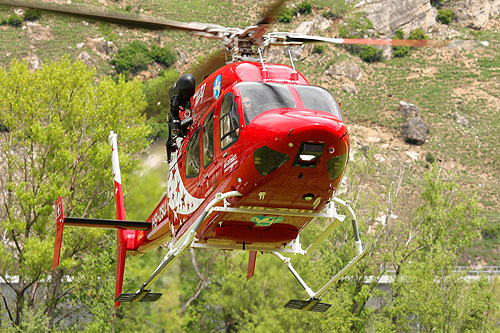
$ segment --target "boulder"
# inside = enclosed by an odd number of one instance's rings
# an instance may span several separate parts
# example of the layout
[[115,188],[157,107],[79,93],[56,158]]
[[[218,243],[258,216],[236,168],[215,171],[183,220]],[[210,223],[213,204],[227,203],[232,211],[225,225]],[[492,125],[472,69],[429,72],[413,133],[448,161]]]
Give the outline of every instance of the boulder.
[[313,30],[314,21],[306,21],[301,23],[300,23],[298,27],[295,30],[296,33],[304,34],[309,35]]
[[332,76],[342,76],[346,77],[352,81],[359,81],[362,77],[363,73],[360,65],[354,62],[348,60],[344,60],[332,65],[326,70],[325,74]]
[[313,28],[318,31],[323,31],[329,28],[331,24],[331,22],[327,19],[324,17],[320,15],[318,15],[314,18],[313,23]]
[[400,101],[400,104],[398,110],[402,115],[405,119],[417,117],[419,117],[419,108],[416,106],[412,104],[404,102],[405,101]]
[[420,117],[416,116],[417,117],[408,118],[406,122],[402,127],[402,130],[404,141],[410,144],[418,145],[422,145],[425,141],[427,136],[428,131],[428,127]]
[[89,67],[94,67],[97,65],[97,61],[92,57],[85,51],[84,51],[80,53],[77,58],[82,61]]
[[102,37],[99,38],[89,39],[88,38],[87,43],[88,47],[93,51],[98,54],[101,58],[105,60],[109,60],[111,59],[111,55],[115,54],[117,52],[118,48],[113,42],[109,41]]
[[351,83],[345,83],[342,87],[343,90],[349,94],[354,95],[356,95],[358,93],[357,89],[355,85]]
[[36,54],[30,53],[27,57],[23,58],[25,59],[29,69],[32,71],[38,70],[42,68],[42,63]]

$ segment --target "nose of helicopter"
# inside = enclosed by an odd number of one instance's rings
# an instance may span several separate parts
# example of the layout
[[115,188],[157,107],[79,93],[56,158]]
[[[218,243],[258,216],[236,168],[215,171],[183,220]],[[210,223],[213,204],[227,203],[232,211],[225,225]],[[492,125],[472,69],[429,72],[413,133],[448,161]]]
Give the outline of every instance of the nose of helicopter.
[[347,163],[349,151],[349,137],[347,129],[342,120],[326,112],[294,109],[296,110],[274,111],[263,113],[254,119],[243,132],[246,132],[241,139],[250,144],[246,146],[242,155],[245,167],[240,169],[242,178],[248,177],[250,172],[255,174],[253,185],[243,182],[237,189],[245,192],[246,197],[241,204],[275,207],[281,207],[285,204],[288,208],[299,209],[321,209],[331,197],[338,186]]
[[248,127],[248,132],[253,136],[247,141],[255,143],[253,151],[253,161],[259,174],[268,178],[277,178],[269,175],[283,176],[293,182],[304,184],[303,177],[308,176],[316,182],[322,182],[328,186],[342,174],[346,164],[349,149],[348,132],[344,122],[333,115],[321,111],[299,110],[272,112],[265,113],[254,119]]

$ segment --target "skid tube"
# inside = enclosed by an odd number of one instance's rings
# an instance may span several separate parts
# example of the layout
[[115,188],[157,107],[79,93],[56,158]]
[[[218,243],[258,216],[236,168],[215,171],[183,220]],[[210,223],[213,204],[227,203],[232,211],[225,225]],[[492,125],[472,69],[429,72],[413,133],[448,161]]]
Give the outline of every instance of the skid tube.
[[[363,248],[362,242],[360,238],[355,214],[349,203],[334,197],[332,201],[344,207],[347,211],[351,218],[357,255],[343,268],[335,275],[321,288],[315,293],[305,282],[291,264],[291,259],[282,255],[276,251],[272,253],[285,263],[290,271],[309,295],[309,299],[305,300],[290,300],[284,307],[306,311],[323,312],[327,311],[331,306],[331,304],[323,303],[319,302],[321,297],[331,287],[336,283],[358,264],[361,260],[365,258],[368,253],[368,247]],[[310,245],[305,252],[308,253],[319,245],[319,242],[323,241],[341,222],[338,218],[319,236],[317,240]]]
[[136,293],[121,293],[114,301],[125,302],[150,302],[155,301],[163,294],[159,293],[151,293],[150,287],[178,258],[181,255],[187,250],[193,246],[196,234],[206,218],[212,211],[216,204],[230,197],[241,196],[241,194],[237,190],[225,193],[217,193],[215,198],[211,201],[197,220],[189,228],[175,243],[173,247],[165,256],[159,265],[148,279]]

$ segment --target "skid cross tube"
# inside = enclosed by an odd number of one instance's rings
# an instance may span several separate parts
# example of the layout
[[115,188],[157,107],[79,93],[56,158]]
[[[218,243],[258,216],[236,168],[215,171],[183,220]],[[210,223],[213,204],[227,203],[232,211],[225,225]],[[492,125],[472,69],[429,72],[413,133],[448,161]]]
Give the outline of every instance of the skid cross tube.
[[[221,201],[230,197],[241,196],[241,194],[237,191],[233,191],[222,194],[223,193],[217,193],[215,198],[209,203],[200,216],[189,228],[175,243],[174,247],[167,253],[159,265],[148,279],[135,294],[121,294],[115,299],[118,301],[124,301],[139,302],[149,294],[151,285],[174,263],[176,259],[193,245],[197,233],[203,222],[212,211],[215,205]],[[152,300],[156,300],[159,296],[158,296]]]

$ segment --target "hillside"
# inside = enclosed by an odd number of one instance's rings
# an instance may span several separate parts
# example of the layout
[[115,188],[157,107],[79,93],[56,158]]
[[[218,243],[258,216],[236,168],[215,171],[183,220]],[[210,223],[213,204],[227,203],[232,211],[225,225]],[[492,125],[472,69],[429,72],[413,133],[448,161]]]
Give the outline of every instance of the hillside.
[[[482,239],[472,248],[466,251],[461,264],[500,265],[500,193],[498,189],[500,134],[500,44],[500,18],[492,16],[483,28],[475,30],[455,21],[449,26],[440,25],[425,30],[430,38],[441,38],[445,35],[458,39],[473,39],[490,41],[489,47],[465,47],[461,49],[412,49],[407,56],[370,63],[365,62],[342,47],[331,45],[319,47],[308,46],[300,51],[295,66],[307,77],[310,83],[328,88],[341,102],[346,122],[350,129],[353,152],[371,152],[374,171],[366,181],[363,195],[370,198],[375,205],[386,206],[388,192],[402,171],[403,180],[397,203],[398,218],[408,218],[413,212],[414,203],[418,198],[424,174],[435,160],[442,168],[444,177],[451,177],[464,191],[477,196],[487,221]],[[34,69],[42,65],[45,61],[57,59],[66,54],[72,59],[82,59],[96,69],[98,75],[115,75],[111,62],[117,51],[132,41],[139,40],[175,49],[178,55],[174,67],[180,73],[185,73],[198,58],[207,56],[219,45],[215,42],[175,31],[157,32],[130,29],[102,23],[43,13],[38,20],[24,22],[17,27],[7,24],[0,26],[0,66],[8,66],[13,58],[26,59]],[[227,26],[244,27],[256,22],[267,1],[252,2],[203,0],[191,1],[168,1],[152,0],[142,1],[76,0],[72,3],[83,3],[183,21],[195,21],[221,24]],[[324,16],[330,19],[325,29],[314,28],[309,32],[330,37],[339,36],[339,28],[351,17],[353,8],[338,0],[316,0],[312,13],[293,17],[290,23],[277,23],[271,29],[281,31],[295,30],[302,23]],[[428,137],[423,145],[411,145],[403,141],[401,127],[405,121],[398,109],[401,101],[416,105],[423,120],[429,127]],[[151,67],[137,75],[144,79],[155,77],[162,68]],[[0,18],[7,18],[17,10],[0,5]],[[290,64],[290,60],[278,51],[273,51],[273,60]],[[353,76],[343,70],[342,64],[355,68],[358,74]],[[368,207],[359,207],[359,214],[368,215]],[[289,6],[298,5],[299,1],[291,1]],[[377,35],[377,30],[368,33]]]

